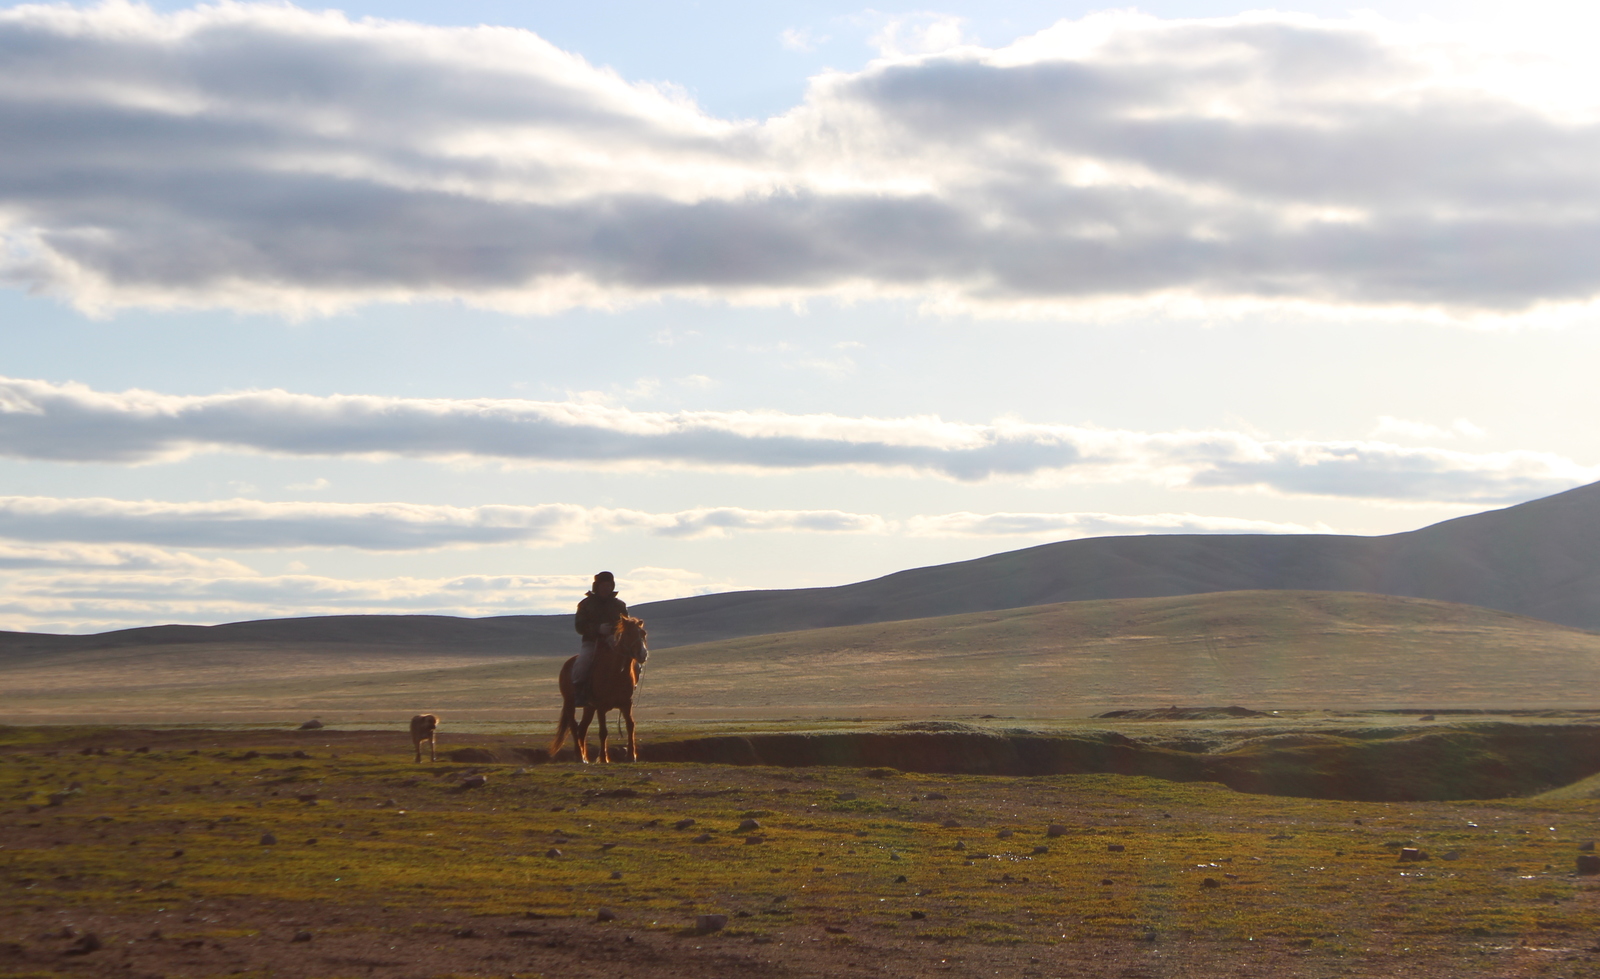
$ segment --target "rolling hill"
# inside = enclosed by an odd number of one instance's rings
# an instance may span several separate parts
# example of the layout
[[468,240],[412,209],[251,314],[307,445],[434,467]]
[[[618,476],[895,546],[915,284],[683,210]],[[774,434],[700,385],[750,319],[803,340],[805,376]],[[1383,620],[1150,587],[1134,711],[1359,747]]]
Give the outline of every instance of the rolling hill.
[[[653,648],[659,649],[755,635],[1091,600],[1175,596],[1246,590],[1344,591],[1429,599],[1507,611],[1581,629],[1600,629],[1600,482],[1527,503],[1438,523],[1412,532],[1375,537],[1328,535],[1160,535],[1093,538],[1053,543],[962,562],[915,569],[852,584],[823,588],[742,591],[642,604],[632,610],[648,622]],[[159,626],[78,637],[0,632],[0,661],[114,647],[262,643],[322,648],[330,655],[360,647],[433,655],[567,655],[576,647],[569,614],[462,619],[445,616],[339,616],[280,619],[212,626]]]
[[[1433,601],[1347,593],[1251,591],[1161,598],[1097,600],[730,639],[657,651],[651,658],[639,703],[650,716],[735,716],[757,712],[797,715],[1003,713],[1026,716],[1082,716],[1110,709],[1204,703],[1279,709],[1600,708],[1594,681],[1600,674],[1600,635],[1508,613]],[[358,669],[342,670],[345,659],[258,644],[153,647],[82,650],[65,660],[0,663],[0,709],[12,718],[154,716],[213,720],[253,716],[374,718],[437,709],[450,717],[545,718],[554,715],[557,657],[458,662],[403,653],[387,661],[371,650]],[[204,670],[183,669],[199,652],[206,656]]]

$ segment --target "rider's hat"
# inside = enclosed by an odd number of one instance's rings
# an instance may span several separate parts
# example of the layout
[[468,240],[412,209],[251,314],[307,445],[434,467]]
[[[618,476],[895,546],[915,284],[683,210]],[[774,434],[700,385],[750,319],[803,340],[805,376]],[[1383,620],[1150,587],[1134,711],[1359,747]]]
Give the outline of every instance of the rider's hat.
[[602,571],[594,576],[591,591],[597,594],[606,594],[615,593],[614,575],[608,571]]

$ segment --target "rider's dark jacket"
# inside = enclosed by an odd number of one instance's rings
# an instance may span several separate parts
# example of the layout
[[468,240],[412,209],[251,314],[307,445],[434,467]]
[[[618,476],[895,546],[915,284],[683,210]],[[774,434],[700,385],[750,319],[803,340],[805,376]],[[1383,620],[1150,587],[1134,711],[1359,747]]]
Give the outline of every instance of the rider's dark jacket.
[[626,604],[614,593],[599,596],[590,591],[578,605],[575,620],[576,631],[587,641],[613,635],[618,619],[627,613]]

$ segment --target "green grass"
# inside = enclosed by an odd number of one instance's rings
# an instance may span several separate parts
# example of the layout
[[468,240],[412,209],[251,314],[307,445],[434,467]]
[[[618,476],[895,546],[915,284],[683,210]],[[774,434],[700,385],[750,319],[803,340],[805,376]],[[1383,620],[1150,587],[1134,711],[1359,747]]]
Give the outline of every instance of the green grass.
[[[792,924],[851,923],[945,942],[1058,942],[1151,932],[1243,941],[1268,935],[1337,950],[1376,934],[1405,937],[1593,933],[1600,925],[1599,881],[1571,876],[1577,843],[1595,835],[1600,804],[1587,800],[1524,800],[1461,804],[1363,804],[1241,795],[1211,784],[1109,776],[1021,778],[887,775],[848,769],[776,769],[683,765],[578,767],[416,766],[392,756],[245,757],[243,749],[52,755],[38,731],[0,753],[0,915],[40,908],[151,910],[199,898],[246,897],[300,902],[446,908],[484,915],[590,916],[606,905],[640,926],[682,930],[700,913],[730,913],[733,932],[757,935]],[[1421,864],[1396,862],[1398,846],[1423,846],[1434,858]],[[457,783],[468,770],[488,772],[488,786],[462,792]],[[736,829],[743,818],[759,818],[759,844]],[[48,797],[76,783],[82,787],[53,806]],[[1044,835],[1050,822],[1067,827],[1059,838]]]

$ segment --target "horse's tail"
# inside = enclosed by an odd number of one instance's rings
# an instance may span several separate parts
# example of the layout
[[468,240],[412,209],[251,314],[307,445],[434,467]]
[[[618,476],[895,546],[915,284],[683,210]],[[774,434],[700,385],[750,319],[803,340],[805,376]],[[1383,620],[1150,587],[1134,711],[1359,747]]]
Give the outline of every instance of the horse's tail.
[[547,752],[550,760],[554,761],[569,732],[576,734],[577,726],[575,701],[571,687],[571,670],[576,657],[572,657],[564,665],[558,680],[562,693],[563,701],[557,730]]

